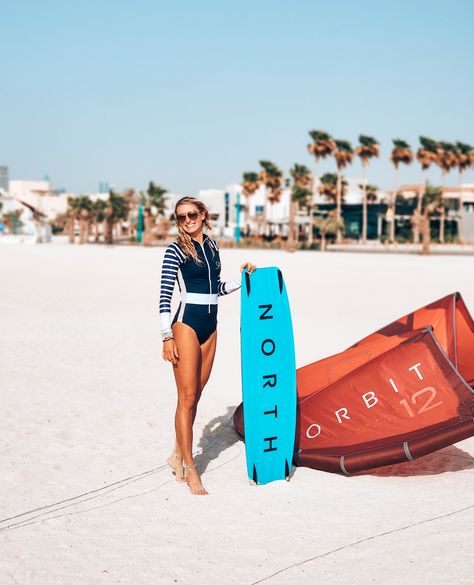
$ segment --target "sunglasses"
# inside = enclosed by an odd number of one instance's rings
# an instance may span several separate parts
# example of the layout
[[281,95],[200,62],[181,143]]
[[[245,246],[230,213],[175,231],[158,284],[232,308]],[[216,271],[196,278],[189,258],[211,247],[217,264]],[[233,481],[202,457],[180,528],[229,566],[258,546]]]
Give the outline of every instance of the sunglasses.
[[199,212],[197,211],[191,211],[193,212],[188,212],[184,214],[177,214],[176,217],[178,223],[183,224],[186,220],[186,218],[188,218],[192,221],[193,221],[197,220],[199,216]]

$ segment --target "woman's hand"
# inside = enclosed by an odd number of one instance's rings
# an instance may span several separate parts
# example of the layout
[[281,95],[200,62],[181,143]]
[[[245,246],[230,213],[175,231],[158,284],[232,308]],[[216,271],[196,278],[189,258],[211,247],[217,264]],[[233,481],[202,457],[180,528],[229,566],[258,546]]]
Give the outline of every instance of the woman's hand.
[[179,358],[177,347],[173,339],[170,339],[163,342],[163,349],[162,356],[165,361],[170,361],[174,366]]
[[250,274],[251,274],[257,269],[256,265],[253,264],[249,262],[247,262],[240,266],[240,272],[242,273],[244,269],[247,269],[249,273]]

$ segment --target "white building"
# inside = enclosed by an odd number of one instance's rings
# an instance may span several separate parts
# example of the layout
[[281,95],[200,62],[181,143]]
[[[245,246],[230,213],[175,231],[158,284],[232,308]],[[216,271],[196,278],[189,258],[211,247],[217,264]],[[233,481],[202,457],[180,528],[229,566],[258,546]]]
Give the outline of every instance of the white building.
[[[448,207],[447,218],[452,219],[458,222],[458,229],[460,241],[464,243],[474,243],[474,184],[463,184],[458,186],[448,186],[442,187],[442,195]],[[413,198],[418,196],[424,189],[424,185],[420,184],[405,184],[400,186],[399,191],[407,198]]]
[[[235,230],[237,226],[237,202],[240,198],[241,209],[239,225],[242,231],[246,229],[246,217],[249,218],[248,226],[255,229],[255,225],[250,219],[263,216],[265,204],[265,189],[262,185],[254,194],[247,198],[242,193],[242,186],[238,184],[232,184],[223,189],[206,189],[199,191],[198,197],[208,206],[213,222],[214,234],[231,238],[235,236]],[[267,216],[269,221],[278,224],[288,223],[289,215],[290,193],[289,189],[284,189],[279,202],[274,204],[267,203]],[[244,208],[248,206],[247,212]]]
[[[62,193],[59,195],[54,195],[52,191],[52,186],[50,180],[9,180],[9,194],[11,198],[8,205],[14,209],[20,204],[16,201],[26,203],[30,205],[46,216],[48,220],[52,220],[60,213],[65,213],[67,206],[67,198],[72,195],[68,193]],[[3,210],[9,211],[8,208]]]

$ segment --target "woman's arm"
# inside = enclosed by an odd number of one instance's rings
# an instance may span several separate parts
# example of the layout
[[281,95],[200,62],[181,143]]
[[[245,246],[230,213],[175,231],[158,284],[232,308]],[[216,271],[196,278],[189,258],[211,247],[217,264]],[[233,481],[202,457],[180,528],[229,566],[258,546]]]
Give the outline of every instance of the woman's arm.
[[171,328],[171,300],[179,266],[182,260],[182,253],[179,249],[177,243],[173,243],[168,246],[165,252],[162,268],[161,279],[160,300],[159,304],[160,318],[160,324],[162,339],[173,336]]
[[222,282],[220,279],[220,273],[218,279],[218,296],[226,295],[237,290],[241,287],[241,278],[235,279],[230,281]]
[[[218,296],[222,296],[230,293],[241,288],[241,276],[236,279],[224,282],[221,282],[219,272],[218,281]],[[240,266],[240,272],[242,273],[244,269],[247,269],[250,275],[256,270],[256,266],[248,262]]]

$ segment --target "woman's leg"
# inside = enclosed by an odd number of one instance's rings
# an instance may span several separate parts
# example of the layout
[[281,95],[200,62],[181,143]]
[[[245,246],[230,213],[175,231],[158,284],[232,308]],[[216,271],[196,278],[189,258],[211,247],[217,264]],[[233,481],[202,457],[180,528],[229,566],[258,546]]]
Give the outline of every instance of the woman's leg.
[[173,471],[175,475],[176,479],[179,483],[184,483],[185,481],[184,477],[183,458],[182,452],[178,442],[177,438],[175,438],[175,445],[171,455],[167,458],[167,462]]
[[[178,352],[178,363],[173,367],[178,391],[178,402],[175,419],[176,435],[185,465],[193,466],[192,447],[193,434],[192,427],[196,402],[200,393],[202,353],[195,331],[185,323],[174,323],[173,328],[174,337]],[[186,479],[192,493],[198,495],[206,495],[206,491],[203,487],[197,470],[192,467],[187,470]]]
[[197,406],[203,390],[209,378],[211,373],[216,350],[217,331],[214,331],[208,339],[201,346],[202,361],[201,368],[200,390],[197,397],[193,415],[193,424],[195,419],[197,410]]
[[[202,357],[201,362],[201,379],[200,390],[197,395],[193,413],[192,421],[194,424],[197,410],[197,405],[203,390],[210,376],[216,351],[216,345],[217,331],[215,331],[204,344],[201,345],[201,353]],[[185,482],[182,464],[183,460],[183,454],[176,436],[175,445],[173,452],[168,459],[168,463],[175,473],[177,482]]]

